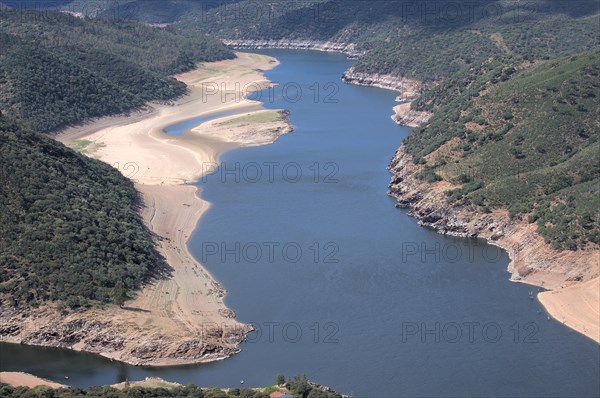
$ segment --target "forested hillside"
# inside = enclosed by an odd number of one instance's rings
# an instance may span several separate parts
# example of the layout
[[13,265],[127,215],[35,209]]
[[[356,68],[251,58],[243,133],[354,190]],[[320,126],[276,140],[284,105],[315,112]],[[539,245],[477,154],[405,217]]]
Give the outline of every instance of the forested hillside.
[[105,163],[88,158],[41,134],[33,132],[0,115],[0,248],[0,299],[16,306],[39,304],[48,300],[72,307],[110,301],[112,289],[118,281],[123,281],[127,289],[136,289],[162,261],[153,248],[151,237],[137,212],[139,197],[132,184],[115,169]]
[[530,59],[547,59],[590,50],[599,45],[597,31],[600,21],[600,4],[595,0],[539,0],[528,2],[509,0],[489,0],[461,3],[432,0],[302,0],[298,1],[240,0],[221,0],[208,2],[195,0],[133,1],[120,2],[105,0],[95,3],[93,10],[81,1],[74,0],[61,5],[61,9],[118,19],[130,19],[153,23],[167,23],[184,30],[208,33],[220,38],[249,40],[284,39],[314,40],[356,44],[358,49],[368,51],[355,65],[356,72],[387,73],[427,80],[441,80],[478,65],[489,57],[507,56]]
[[231,58],[235,55],[219,42],[197,33],[187,35],[168,29],[153,28],[140,23],[105,19],[84,19],[53,11],[16,10],[0,9],[0,298],[2,303],[24,308],[51,300],[65,307],[78,307],[110,302],[116,285],[122,281],[124,290],[134,291],[160,267],[163,261],[154,249],[153,240],[138,214],[140,199],[132,183],[107,164],[86,157],[41,134],[86,119],[130,110],[152,100],[168,100],[185,94],[186,86],[169,75],[191,69],[199,62]]
[[185,35],[168,29],[152,28],[139,23],[102,19],[95,20],[78,18],[62,13],[46,11],[2,10],[0,26],[0,107],[7,116],[21,121],[27,126],[40,131],[49,131],[93,117],[117,113],[141,106],[147,101],[173,99],[185,93],[186,86],[168,75],[190,70],[199,62],[232,58],[234,54],[220,43],[201,34]]
[[[153,22],[169,22],[174,26],[209,33],[219,38],[248,40],[289,39],[328,41],[357,44],[358,49],[369,52],[356,63],[355,71],[370,73],[387,73],[427,80],[439,80],[478,65],[489,57],[510,56],[537,59],[551,58],[589,50],[598,45],[599,3],[594,0],[540,0],[528,2],[509,0],[487,0],[472,2],[442,2],[435,0],[321,0],[283,1],[253,0],[206,2],[187,0],[179,1],[167,0],[158,5],[154,2],[131,1],[112,6],[107,5],[104,14]],[[178,14],[165,11],[177,7]]]
[[432,106],[435,112],[430,122],[405,140],[405,151],[413,156],[415,162],[424,165],[421,178],[433,183],[442,179],[463,187],[445,192],[451,205],[473,206],[483,212],[489,212],[491,208],[506,207],[512,217],[522,217],[532,223],[537,223],[539,233],[557,249],[571,249],[584,248],[589,244],[600,244],[600,222],[597,211],[600,199],[600,126],[598,119],[600,91],[600,50],[553,61],[545,61],[536,66],[524,65],[504,66],[491,63],[478,74],[478,79],[463,88],[461,95],[448,97],[444,86],[421,98],[418,105],[422,107]]

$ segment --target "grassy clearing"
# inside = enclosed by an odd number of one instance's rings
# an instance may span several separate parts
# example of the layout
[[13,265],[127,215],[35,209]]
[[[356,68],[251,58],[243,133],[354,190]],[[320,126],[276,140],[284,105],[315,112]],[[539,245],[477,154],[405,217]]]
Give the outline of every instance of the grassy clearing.
[[90,154],[101,148],[105,146],[103,143],[97,143],[87,140],[77,140],[69,147],[77,152],[84,154]]
[[232,125],[251,124],[274,123],[283,120],[283,117],[279,111],[261,111],[234,118],[220,124],[226,126]]

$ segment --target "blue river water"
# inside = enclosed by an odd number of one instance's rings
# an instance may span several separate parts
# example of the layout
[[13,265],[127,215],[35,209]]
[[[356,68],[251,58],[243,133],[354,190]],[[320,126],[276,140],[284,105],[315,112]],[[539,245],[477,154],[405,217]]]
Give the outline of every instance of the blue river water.
[[300,51],[271,50],[263,52],[279,58],[281,65],[265,74],[279,86],[253,95],[271,109],[288,109],[295,130],[268,146],[230,150],[221,156],[221,168],[198,183],[203,197],[213,204],[201,221],[190,242],[190,250],[228,291],[226,302],[243,322],[252,323],[257,329],[243,345],[241,353],[229,359],[209,364],[161,369],[148,369],[114,363],[91,355],[44,348],[2,345],[2,370],[22,370],[60,381],[68,373],[70,383],[83,386],[156,376],[175,381],[202,385],[235,386],[243,379],[247,387],[272,384],[277,373],[291,376],[302,373],[341,392],[365,397],[468,396],[579,397],[600,395],[600,345],[549,318],[535,297],[536,288],[509,282],[506,252],[479,240],[446,237],[419,226],[385,194],[390,177],[385,167],[410,129],[398,126],[389,118],[396,94],[386,90],[342,84],[339,76],[351,63],[343,55]]

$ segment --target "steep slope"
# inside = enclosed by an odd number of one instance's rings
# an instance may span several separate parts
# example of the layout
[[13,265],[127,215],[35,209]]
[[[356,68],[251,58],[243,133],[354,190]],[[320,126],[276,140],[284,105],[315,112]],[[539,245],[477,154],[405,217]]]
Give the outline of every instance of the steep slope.
[[494,78],[482,84],[476,97],[468,89],[463,96],[449,101],[438,107],[431,121],[406,139],[403,149],[422,169],[418,177],[434,184],[439,180],[458,185],[456,189],[447,191],[448,203],[452,205],[471,205],[484,210],[491,208],[508,208],[510,215],[516,218],[529,216],[529,222],[537,222],[539,233],[556,249],[574,249],[600,244],[600,224],[594,209],[600,174],[600,130],[597,118],[599,107],[597,99],[600,95],[600,51],[541,64],[532,70],[526,70],[506,82]]
[[423,223],[446,233],[463,236],[479,236],[495,242],[508,250],[513,260],[513,277],[552,288],[573,282],[589,280],[598,276],[598,259],[600,222],[598,214],[600,183],[600,128],[597,117],[598,111],[600,52],[596,51],[554,61],[548,61],[522,71],[510,70],[514,77],[503,82],[493,70],[472,85],[478,88],[473,92],[466,90],[463,95],[436,106],[433,118],[404,141],[390,166],[394,178],[389,191]]
[[[478,65],[489,57],[512,56],[530,59],[552,58],[590,50],[598,45],[597,29],[600,15],[600,4],[594,0],[577,0],[566,3],[560,0],[538,0],[526,3],[509,0],[489,0],[467,3],[446,3],[433,0],[410,1],[406,0],[305,0],[292,2],[260,0],[221,0],[213,2],[186,0],[112,2],[106,0],[96,4],[96,15],[122,19],[132,19],[152,23],[166,23],[182,29],[204,32],[240,45],[259,46],[312,47],[342,50],[362,56],[351,72],[382,75],[403,76],[423,81],[445,79],[457,72],[468,70],[472,65]],[[70,1],[63,9],[91,14],[81,1]]]
[[344,47],[352,43],[357,52],[367,52],[354,67],[355,72],[409,77],[421,80],[437,80],[446,78],[459,71],[467,70],[490,57],[510,55],[534,59],[550,58],[589,50],[598,45],[597,29],[600,10],[598,2],[591,0],[575,0],[567,4],[558,0],[540,0],[526,3],[504,0],[487,0],[469,3],[446,3],[433,0],[412,1],[358,0],[353,1],[335,0],[309,0],[290,2],[280,2],[244,0],[228,3],[217,7],[191,8],[176,21],[175,26],[207,32],[221,38],[246,43],[284,40],[301,43],[306,41],[338,43]]
[[220,43],[201,34],[185,36],[166,29],[152,28],[138,23],[109,20],[86,20],[62,13],[46,11],[42,12],[23,10],[3,10],[0,22],[0,44],[3,50],[0,54],[0,106],[5,115],[20,120],[30,127],[40,131],[49,131],[94,117],[117,113],[139,107],[147,101],[173,99],[185,93],[185,85],[168,76],[193,68],[197,62],[210,61],[233,58],[233,54]]
[[123,281],[127,289],[134,290],[159,266],[161,260],[153,248],[150,235],[137,212],[139,200],[132,183],[107,164],[86,157],[45,136],[28,130],[0,115],[0,196],[2,200],[0,211],[0,295],[2,302],[21,307],[41,305],[45,301],[59,302],[62,306],[75,307],[90,305],[96,302],[110,302],[112,289],[118,281]]
[[110,302],[114,286],[121,280],[126,290],[134,291],[161,266],[162,260],[155,251],[152,238],[138,214],[140,202],[132,183],[107,164],[90,159],[34,131],[48,131],[93,117],[126,111],[152,100],[167,100],[184,94],[187,86],[168,75],[195,67],[195,62],[234,57],[232,53],[220,43],[203,35],[187,36],[133,22],[82,19],[52,11],[12,10],[2,9],[0,24],[0,173],[2,201],[0,211],[0,292],[3,304],[24,308],[55,302],[62,307],[78,307]]

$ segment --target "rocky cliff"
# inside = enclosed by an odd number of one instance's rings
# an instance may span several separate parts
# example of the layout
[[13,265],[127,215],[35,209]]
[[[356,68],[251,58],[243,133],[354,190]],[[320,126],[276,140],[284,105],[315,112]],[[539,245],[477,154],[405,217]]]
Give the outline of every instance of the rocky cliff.
[[458,188],[445,181],[430,183],[416,178],[422,166],[414,164],[412,157],[401,147],[396,153],[389,166],[392,177],[388,193],[398,201],[398,207],[409,208],[409,214],[417,219],[419,224],[433,228],[443,234],[462,237],[482,238],[493,244],[506,250],[511,259],[508,270],[512,274],[511,279],[550,289],[560,289],[578,282],[592,280],[600,275],[597,251],[557,251],[544,242],[543,238],[537,233],[535,224],[530,224],[525,221],[510,218],[507,211],[502,209],[494,210],[490,213],[482,213],[468,207],[449,205],[444,191]]
[[377,87],[391,90],[398,91],[399,95],[396,100],[402,104],[395,107],[392,118],[397,124],[413,127],[417,127],[426,122],[431,118],[432,114],[427,112],[422,112],[411,109],[411,102],[417,98],[426,90],[434,85],[434,83],[425,84],[417,80],[398,76],[382,74],[373,74],[358,72],[352,67],[342,75],[342,79],[345,83]]
[[415,99],[424,91],[425,87],[423,83],[417,80],[404,77],[386,74],[380,74],[357,72],[353,66],[342,75],[342,79],[344,82],[358,85],[378,87],[391,90],[399,91],[400,93],[398,100],[402,101],[409,102]]

